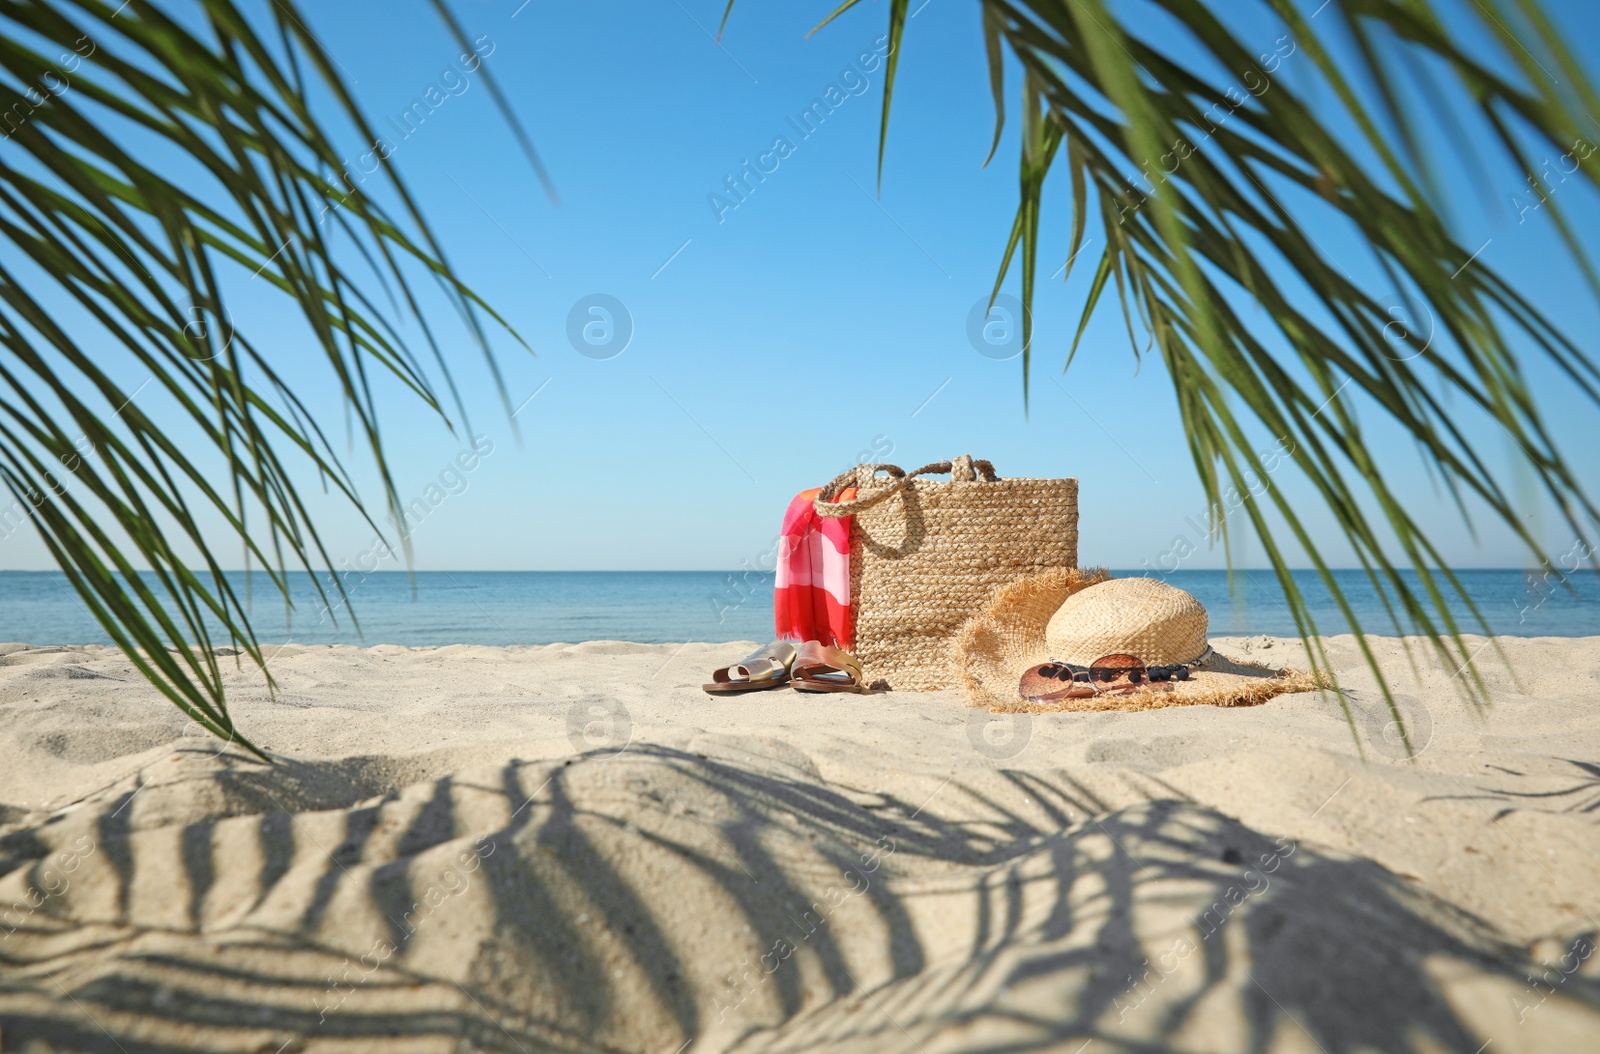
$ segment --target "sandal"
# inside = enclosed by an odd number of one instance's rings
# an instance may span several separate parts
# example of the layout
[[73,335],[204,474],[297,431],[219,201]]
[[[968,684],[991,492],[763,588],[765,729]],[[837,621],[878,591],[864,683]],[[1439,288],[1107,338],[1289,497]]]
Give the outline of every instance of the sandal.
[[796,647],[789,641],[775,641],[753,652],[735,664],[713,671],[713,683],[703,684],[703,690],[710,694],[733,694],[771,689],[790,683],[790,669],[796,658]]
[[792,669],[791,682],[797,690],[808,692],[828,692],[863,693],[869,690],[862,683],[862,669],[858,660],[848,652],[838,648],[824,645],[817,641],[807,641],[801,645]]

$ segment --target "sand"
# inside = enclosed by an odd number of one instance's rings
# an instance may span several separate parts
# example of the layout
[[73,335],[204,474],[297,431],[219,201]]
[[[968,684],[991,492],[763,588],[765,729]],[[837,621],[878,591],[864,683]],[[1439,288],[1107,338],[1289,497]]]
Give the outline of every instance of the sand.
[[[1138,713],[999,715],[968,709],[955,693],[707,698],[698,684],[745,645],[592,643],[522,648],[286,647],[272,656],[278,697],[241,669],[232,700],[238,723],[282,761],[264,767],[200,734],[107,648],[0,646],[0,1051],[545,1051],[1057,1051],[1486,1052],[1600,1050],[1600,684],[1600,638],[1505,640],[1518,681],[1484,649],[1495,706],[1479,716],[1453,692],[1452,668],[1422,654],[1413,678],[1398,640],[1379,640],[1379,656],[1397,675],[1420,757],[1405,760],[1349,637],[1328,642],[1369,745],[1363,760],[1333,699],[1297,693],[1251,708],[1186,707]],[[1298,644],[1258,637],[1218,642],[1225,655],[1294,659]]]

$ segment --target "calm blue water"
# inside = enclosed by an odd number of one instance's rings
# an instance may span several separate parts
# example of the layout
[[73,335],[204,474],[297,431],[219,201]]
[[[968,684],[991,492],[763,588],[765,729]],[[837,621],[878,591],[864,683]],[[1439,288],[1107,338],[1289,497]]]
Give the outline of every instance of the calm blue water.
[[[264,575],[255,574],[253,616],[261,642],[433,645],[455,643],[502,645],[609,639],[650,642],[766,640],[771,634],[771,575],[710,572],[419,572],[412,581],[404,572],[376,572],[352,581],[350,602],[362,625],[358,634],[345,607],[325,612],[307,576],[296,579],[296,609],[289,620]],[[1567,579],[1571,592],[1554,576],[1545,579],[1515,570],[1461,571],[1465,586],[1497,632],[1515,636],[1600,636],[1600,580],[1589,570]],[[45,644],[111,643],[59,573],[51,572],[0,572],[0,641]],[[1177,571],[1167,581],[1195,594],[1208,608],[1213,634],[1295,634],[1276,580],[1268,572],[1236,572],[1231,596],[1225,571]],[[1369,632],[1393,633],[1377,595],[1359,571],[1336,573]],[[1323,633],[1345,632],[1345,622],[1311,572],[1298,574]],[[245,574],[228,576],[243,594]]]

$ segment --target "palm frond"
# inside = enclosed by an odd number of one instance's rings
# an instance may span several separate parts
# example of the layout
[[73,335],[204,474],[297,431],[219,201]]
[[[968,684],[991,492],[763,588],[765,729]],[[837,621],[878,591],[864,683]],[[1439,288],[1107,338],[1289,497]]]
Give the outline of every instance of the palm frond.
[[[184,713],[215,734],[264,756],[232,723],[214,647],[218,627],[272,680],[244,603],[223,575],[216,544],[197,527],[202,508],[219,516],[288,603],[291,566],[311,573],[321,601],[329,601],[315,568],[333,568],[284,457],[305,461],[378,530],[338,455],[254,333],[227,328],[230,281],[261,280],[281,293],[306,322],[349,408],[352,427],[374,459],[391,517],[400,507],[381,437],[371,383],[375,370],[395,377],[435,413],[450,419],[423,367],[394,324],[403,315],[416,321],[447,384],[447,360],[419,306],[413,271],[441,286],[494,367],[480,316],[506,324],[455,276],[404,183],[383,159],[383,139],[368,125],[292,0],[270,4],[274,41],[260,34],[230,0],[199,0],[197,17],[181,23],[145,0],[115,6],[95,0],[0,1],[0,246],[0,473],[85,607],[138,668]],[[330,117],[349,123],[402,207],[403,219],[392,218],[345,168],[328,123],[311,112],[311,87],[332,100]],[[137,398],[145,385],[177,415],[156,423]],[[362,289],[368,270],[396,307],[384,313]],[[200,180],[158,169],[149,157],[167,157]],[[57,322],[61,302],[91,324]],[[549,184],[525,134],[515,127],[537,173]],[[450,30],[464,40],[459,24],[435,1]],[[180,422],[199,442],[173,440]],[[117,378],[149,375],[138,389]],[[350,253],[362,262],[360,275],[345,264]]]
[[[1600,402],[1596,362],[1454,235],[1424,127],[1428,119],[1459,127],[1460,111],[1475,112],[1497,145],[1474,153],[1465,134],[1455,144],[1478,174],[1508,159],[1538,184],[1529,144],[1582,161],[1600,136],[1585,115],[1600,113],[1600,97],[1535,0],[1485,0],[1452,6],[1450,21],[1432,1],[1331,0],[1304,7],[1288,0],[1229,5],[1230,22],[1250,21],[1259,43],[1222,24],[1221,5],[1194,0],[1150,0],[1167,25],[1158,42],[1139,30],[1153,22],[1147,9],[1133,19],[1103,0],[982,0],[982,29],[999,125],[1007,53],[1024,71],[1019,204],[996,281],[997,291],[1021,245],[1024,320],[1030,315],[1043,181],[1065,139],[1074,210],[1069,263],[1080,251],[1086,218],[1098,217],[1105,245],[1067,361],[1069,365],[1105,286],[1114,281],[1137,355],[1135,317],[1172,378],[1196,470],[1213,505],[1235,490],[1268,557],[1314,666],[1329,668],[1312,615],[1265,510],[1269,506],[1307,557],[1356,636],[1397,723],[1401,719],[1353,607],[1297,511],[1274,485],[1262,489],[1252,433],[1277,437],[1324,503],[1384,602],[1395,634],[1419,628],[1438,656],[1458,666],[1468,701],[1483,705],[1489,698],[1463,631],[1493,632],[1369,445],[1355,411],[1358,395],[1413,437],[1465,518],[1470,498],[1482,504],[1538,557],[1542,547],[1485,461],[1486,442],[1508,434],[1579,542],[1600,517],[1555,443],[1524,379],[1529,356],[1546,358],[1590,401]],[[1305,229],[1317,213],[1338,218],[1363,241],[1387,288],[1359,281],[1333,262]],[[1575,262],[1600,296],[1587,248],[1557,201],[1540,194]],[[1437,336],[1397,324],[1388,293],[1437,320]],[[1278,72],[1293,58],[1298,82],[1317,85],[1333,101],[1316,108]],[[1246,321],[1228,306],[1244,297],[1262,307],[1266,322]],[[1578,165],[1585,183],[1600,186],[1600,162]],[[1462,403],[1497,427],[1487,431],[1463,420]],[[1195,52],[1232,79],[1201,76]],[[1329,129],[1347,124],[1357,131],[1348,143]],[[1322,42],[1335,36],[1349,44],[1336,52]],[[1031,355],[1024,352],[1024,406]],[[885,78],[886,113],[895,70]],[[890,33],[902,28],[891,5]]]

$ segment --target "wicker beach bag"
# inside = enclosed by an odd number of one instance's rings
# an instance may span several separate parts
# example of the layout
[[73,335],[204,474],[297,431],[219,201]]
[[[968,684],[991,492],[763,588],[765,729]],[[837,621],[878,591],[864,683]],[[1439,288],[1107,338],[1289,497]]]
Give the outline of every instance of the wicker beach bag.
[[[990,462],[963,455],[951,461],[930,464],[909,473],[890,465],[861,464],[831,481],[815,501],[821,516],[853,516],[851,532],[850,597],[855,623],[855,654],[862,664],[867,683],[887,682],[891,688],[926,690],[957,686],[947,664],[949,641],[971,616],[982,609],[995,588],[1019,577],[1052,568],[1077,566],[1077,479],[999,479]],[[859,487],[856,499],[835,503],[829,499],[848,486]],[[918,478],[949,472],[949,482]]]

